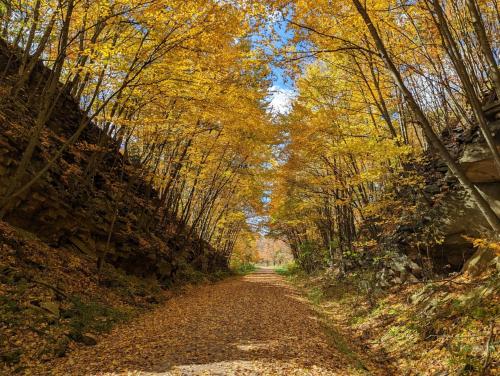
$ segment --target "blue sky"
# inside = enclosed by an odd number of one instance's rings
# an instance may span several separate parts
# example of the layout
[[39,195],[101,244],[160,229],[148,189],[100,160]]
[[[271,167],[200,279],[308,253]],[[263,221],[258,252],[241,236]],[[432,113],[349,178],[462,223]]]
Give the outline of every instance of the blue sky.
[[[293,36],[293,33],[287,29],[287,22],[281,18],[281,15],[274,18],[274,22],[272,27],[278,38],[275,44],[275,48],[280,48],[286,45]],[[273,70],[274,79],[273,80],[274,86],[284,89],[291,90],[293,89],[293,85],[289,80],[288,83],[285,79],[286,73],[280,68],[274,65]]]
[[[269,78],[271,82],[269,89],[269,111],[274,114],[287,114],[291,109],[291,104],[296,94],[294,82],[287,74],[285,70],[276,64],[271,64],[271,74]],[[274,46],[277,50],[285,46],[293,36],[293,33],[287,29],[287,23],[281,14],[276,13],[270,16],[270,21],[266,26],[264,33],[268,37],[275,36]],[[269,230],[267,226],[268,217],[256,216],[250,215],[247,220],[250,226],[257,229],[261,235],[266,235]],[[263,204],[269,204],[271,200],[270,197],[272,191],[271,187],[265,191],[261,200]],[[254,43],[258,45],[262,37],[253,37]],[[269,50],[265,52],[271,55],[274,51]]]
[[[284,69],[275,64],[271,64],[271,77],[272,84],[270,88],[270,93],[269,97],[270,101],[270,111],[278,114],[287,113],[290,109],[291,102],[295,94],[294,84],[290,78],[287,75]],[[277,38],[273,46],[278,49],[286,45],[293,36],[293,33],[287,29],[287,23],[283,18],[281,14],[277,13],[271,17],[271,23],[269,26],[269,33],[274,33],[277,37]]]

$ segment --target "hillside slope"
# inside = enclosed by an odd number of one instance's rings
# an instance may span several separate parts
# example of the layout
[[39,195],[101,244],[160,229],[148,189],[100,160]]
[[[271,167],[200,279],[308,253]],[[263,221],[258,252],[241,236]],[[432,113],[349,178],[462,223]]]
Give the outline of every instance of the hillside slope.
[[[175,219],[158,210],[158,196],[148,179],[148,171],[121,154],[119,146],[91,123],[76,143],[66,150],[63,155],[42,178],[10,205],[0,225],[0,355],[0,373],[22,372],[32,364],[65,355],[67,350],[80,344],[95,345],[95,335],[110,328],[114,324],[161,301],[171,294],[161,288],[227,269],[227,259]],[[36,117],[35,106],[28,101],[28,92],[32,102],[40,98],[39,87],[51,72],[39,62],[26,87],[14,102],[8,97],[17,69],[17,51],[0,41],[0,70],[3,74],[0,85],[0,193],[4,194],[8,188],[9,180],[20,160]],[[57,150],[74,132],[84,115],[70,95],[60,91],[56,107],[41,136],[25,178],[26,182],[47,163]]]
[[[18,199],[4,218],[9,224],[33,233],[49,244],[59,247],[73,247],[88,255],[105,255],[106,261],[131,273],[144,276],[155,275],[165,282],[173,280],[185,263],[207,272],[225,266],[225,261],[207,244],[199,240],[173,218],[160,217],[156,193],[146,179],[148,172],[143,170],[140,165],[133,164],[119,152],[119,146],[112,140],[101,141],[104,136],[97,127],[90,125],[75,144],[69,148],[44,177]],[[35,117],[31,103],[4,103],[0,116],[0,191],[6,191],[7,177],[13,173],[26,143],[26,139]],[[67,93],[61,93],[54,112],[45,129],[30,166],[29,175],[39,171],[54,154],[56,149],[72,135],[84,114],[80,112],[78,105]],[[25,91],[37,91],[37,85],[51,73],[40,64]],[[15,73],[16,65],[6,45],[1,44],[0,69],[4,70],[9,59],[9,71]],[[9,88],[7,76],[0,88],[2,95],[7,95]],[[98,163],[97,174],[88,174],[89,166]]]

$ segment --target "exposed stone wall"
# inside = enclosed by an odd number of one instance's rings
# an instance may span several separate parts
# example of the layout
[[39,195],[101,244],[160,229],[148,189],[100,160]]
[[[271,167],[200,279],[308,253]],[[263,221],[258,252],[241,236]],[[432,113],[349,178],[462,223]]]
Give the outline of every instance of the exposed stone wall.
[[[402,218],[402,223],[392,236],[393,244],[417,262],[427,258],[431,261],[439,272],[458,271],[476,252],[468,238],[491,236],[491,229],[481,213],[448,170],[446,165],[430,155],[427,162],[420,166],[420,172],[426,182],[423,192],[426,198],[417,202],[417,214],[408,218]],[[491,154],[478,129],[464,130],[460,128],[443,133],[448,148],[457,159],[471,181],[475,183],[496,213],[500,216],[500,174],[496,168]],[[495,97],[490,97],[484,108],[490,120],[489,126],[500,150],[500,101]],[[431,246],[420,248],[416,246],[418,238]],[[433,244],[434,238],[440,240]]]
[[[209,272],[226,267],[227,261],[208,244],[190,235],[188,230],[171,217],[163,227],[156,226],[161,220],[154,215],[158,196],[143,178],[141,166],[132,165],[120,152],[112,140],[107,140],[107,147],[100,151],[98,172],[89,178],[85,171],[97,149],[101,130],[91,124],[84,132],[77,143],[66,151],[61,159],[28,191],[15,202],[4,219],[12,225],[34,233],[48,244],[58,247],[73,247],[79,251],[96,257],[105,253],[106,261],[131,273],[142,275],[156,274],[160,279],[171,281],[187,267]],[[6,102],[0,112],[0,195],[6,191],[9,180],[19,162],[36,115],[32,104],[24,102],[22,97],[15,103]],[[42,168],[60,145],[73,134],[84,115],[79,109],[78,104],[68,95],[62,93],[54,112],[45,129],[30,166],[26,179]],[[12,74],[16,71],[16,58],[5,44],[0,44],[0,73],[9,63]],[[36,91],[39,83],[50,73],[39,63],[25,92]],[[9,75],[0,85],[0,95],[6,95],[9,89]],[[117,214],[109,243],[108,238],[115,213]]]

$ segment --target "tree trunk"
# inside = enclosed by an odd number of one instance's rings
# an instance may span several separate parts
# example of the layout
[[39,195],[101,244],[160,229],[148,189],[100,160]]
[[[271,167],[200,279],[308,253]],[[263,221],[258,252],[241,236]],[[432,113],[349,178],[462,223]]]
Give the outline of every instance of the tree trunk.
[[493,156],[497,170],[500,174],[500,153],[496,146],[495,141],[489,128],[487,119],[484,113],[480,102],[468,73],[467,69],[460,55],[457,45],[449,28],[443,9],[438,0],[432,0],[434,10],[438,18],[438,21],[433,17],[436,24],[443,38],[443,43],[463,85],[465,92],[482,133]]
[[379,35],[377,30],[366,10],[359,0],[352,0],[357,10],[363,19],[387,68],[404,96],[419,122],[430,143],[435,150],[446,163],[448,167],[464,188],[470,195],[486,219],[493,230],[500,234],[500,220],[487,202],[478,190],[466,176],[445,147],[434,131],[429,121],[423,111],[406,85],[399,71],[389,55],[384,43]]
[[485,57],[490,69],[489,74],[497,94],[497,98],[500,99],[500,70],[494,56],[493,51],[489,42],[483,21],[480,12],[478,5],[475,0],[467,0],[467,6],[471,14],[472,18],[474,29],[477,35],[480,46],[484,56]]

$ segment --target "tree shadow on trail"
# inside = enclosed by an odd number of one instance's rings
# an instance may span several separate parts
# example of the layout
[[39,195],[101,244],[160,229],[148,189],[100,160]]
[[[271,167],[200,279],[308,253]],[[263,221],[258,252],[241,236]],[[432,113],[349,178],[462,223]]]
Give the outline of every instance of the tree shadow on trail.
[[321,323],[309,305],[305,303],[293,289],[283,283],[281,278],[267,270],[260,270],[243,278],[232,278],[216,284],[193,288],[185,294],[174,298],[159,308],[140,317],[127,325],[118,326],[95,347],[78,350],[54,366],[53,371],[74,375],[133,374],[162,375],[234,374],[237,370],[249,372],[254,369],[255,374],[287,374],[288,370],[308,370],[313,374],[338,374],[339,369],[354,367],[348,359],[330,345]]

